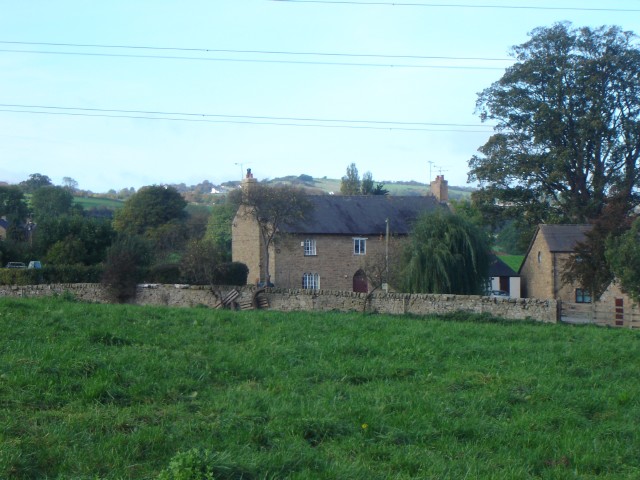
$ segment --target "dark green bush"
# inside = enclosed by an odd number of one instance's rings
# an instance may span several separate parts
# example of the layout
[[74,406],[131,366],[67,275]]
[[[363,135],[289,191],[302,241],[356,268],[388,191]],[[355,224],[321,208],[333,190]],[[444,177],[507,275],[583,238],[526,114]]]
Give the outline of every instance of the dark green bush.
[[180,269],[180,265],[175,263],[165,263],[161,264],[155,265],[148,269],[144,276],[145,281],[152,283],[170,284],[181,283],[183,282]]
[[99,283],[103,272],[103,267],[99,265],[86,266],[82,265],[48,265],[39,270],[32,270],[35,272],[41,272],[39,283]]
[[108,250],[101,282],[106,288],[111,299],[120,302],[124,302],[135,297],[137,283],[143,280],[144,274],[151,258],[151,251],[149,245],[139,236],[122,235],[114,242]]
[[219,265],[216,269],[214,280],[214,284],[221,285],[246,285],[249,269],[244,263],[238,262],[227,262]]
[[0,285],[28,285],[40,283],[39,280],[38,270],[30,269],[12,269],[2,268],[0,271]]
[[60,283],[99,283],[103,269],[100,265],[91,266],[75,265],[48,265],[40,269],[0,269],[0,285],[29,285],[45,283],[49,284]]

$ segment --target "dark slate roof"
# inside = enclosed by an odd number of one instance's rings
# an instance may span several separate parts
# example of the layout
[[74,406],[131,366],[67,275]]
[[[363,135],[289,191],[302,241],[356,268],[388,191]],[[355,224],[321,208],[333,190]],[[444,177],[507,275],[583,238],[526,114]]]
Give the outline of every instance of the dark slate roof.
[[573,252],[576,244],[585,240],[586,238],[585,234],[592,228],[591,225],[581,224],[557,225],[552,225],[544,224],[539,226],[538,234],[543,235],[549,247],[549,252]]
[[446,205],[439,202],[432,196],[346,196],[320,195],[308,197],[314,206],[309,219],[295,225],[285,225],[280,230],[287,233],[312,234],[378,235],[385,233],[385,221],[388,217],[390,223],[390,233],[395,234],[408,234],[411,230],[413,222],[424,212],[431,212],[439,208],[447,209]]
[[489,277],[515,277],[520,276],[516,272],[503,261],[495,255],[492,255],[490,260],[489,271]]

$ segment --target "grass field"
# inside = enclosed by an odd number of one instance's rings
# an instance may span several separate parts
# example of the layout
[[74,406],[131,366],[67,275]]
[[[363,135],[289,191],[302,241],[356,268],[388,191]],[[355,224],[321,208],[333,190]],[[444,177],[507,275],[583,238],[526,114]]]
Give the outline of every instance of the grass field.
[[76,303],[67,299],[1,299],[0,307],[0,479],[151,478],[206,478],[167,474],[206,461],[216,478],[439,479],[640,479],[640,332],[627,330],[498,321],[464,317],[443,319],[340,314],[214,311],[205,308],[177,309]]
[[94,208],[98,208],[102,207],[107,208],[111,210],[115,210],[120,208],[123,206],[124,202],[120,200],[106,198],[94,197],[84,197],[76,196],[74,198],[74,202],[81,205],[84,209]]
[[513,270],[517,273],[525,257],[524,255],[499,255],[499,258],[505,263]]

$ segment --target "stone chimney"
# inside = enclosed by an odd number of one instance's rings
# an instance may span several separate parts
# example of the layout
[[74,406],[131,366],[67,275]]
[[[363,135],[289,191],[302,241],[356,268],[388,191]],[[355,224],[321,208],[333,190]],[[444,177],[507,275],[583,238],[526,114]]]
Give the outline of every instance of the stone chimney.
[[431,193],[440,202],[448,202],[448,182],[444,179],[444,175],[437,175],[435,180],[430,183],[430,187]]
[[248,168],[246,174],[246,176],[242,179],[241,186],[243,194],[243,197],[246,196],[248,191],[251,187],[253,185],[257,184],[257,179],[255,179],[252,173],[250,168]]

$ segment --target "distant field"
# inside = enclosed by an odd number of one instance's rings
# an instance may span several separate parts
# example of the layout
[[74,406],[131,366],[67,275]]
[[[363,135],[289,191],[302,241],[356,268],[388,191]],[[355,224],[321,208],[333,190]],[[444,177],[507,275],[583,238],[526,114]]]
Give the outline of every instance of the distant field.
[[[492,321],[465,315],[443,319],[328,313],[231,312],[214,310],[86,304],[58,299],[1,299],[0,309],[0,478],[15,479],[152,479],[172,465],[176,479],[203,479],[207,470],[224,479],[570,479],[640,479],[640,383],[640,332],[592,327]],[[188,468],[201,474],[187,477]]]
[[115,210],[123,206],[124,202],[120,200],[104,198],[92,197],[82,197],[76,196],[74,198],[74,202],[81,205],[84,209],[94,208],[98,208],[102,207],[110,209]]
[[[385,184],[385,187],[391,195],[407,196],[418,195],[424,195],[430,191],[429,186],[420,184],[416,185],[394,184]],[[335,194],[339,194],[341,181],[340,179],[314,179],[314,186],[326,192],[334,192]],[[449,186],[449,194],[451,199],[469,198],[470,192],[462,190]]]
[[499,258],[505,263],[513,270],[517,273],[525,257],[524,255],[499,255]]

